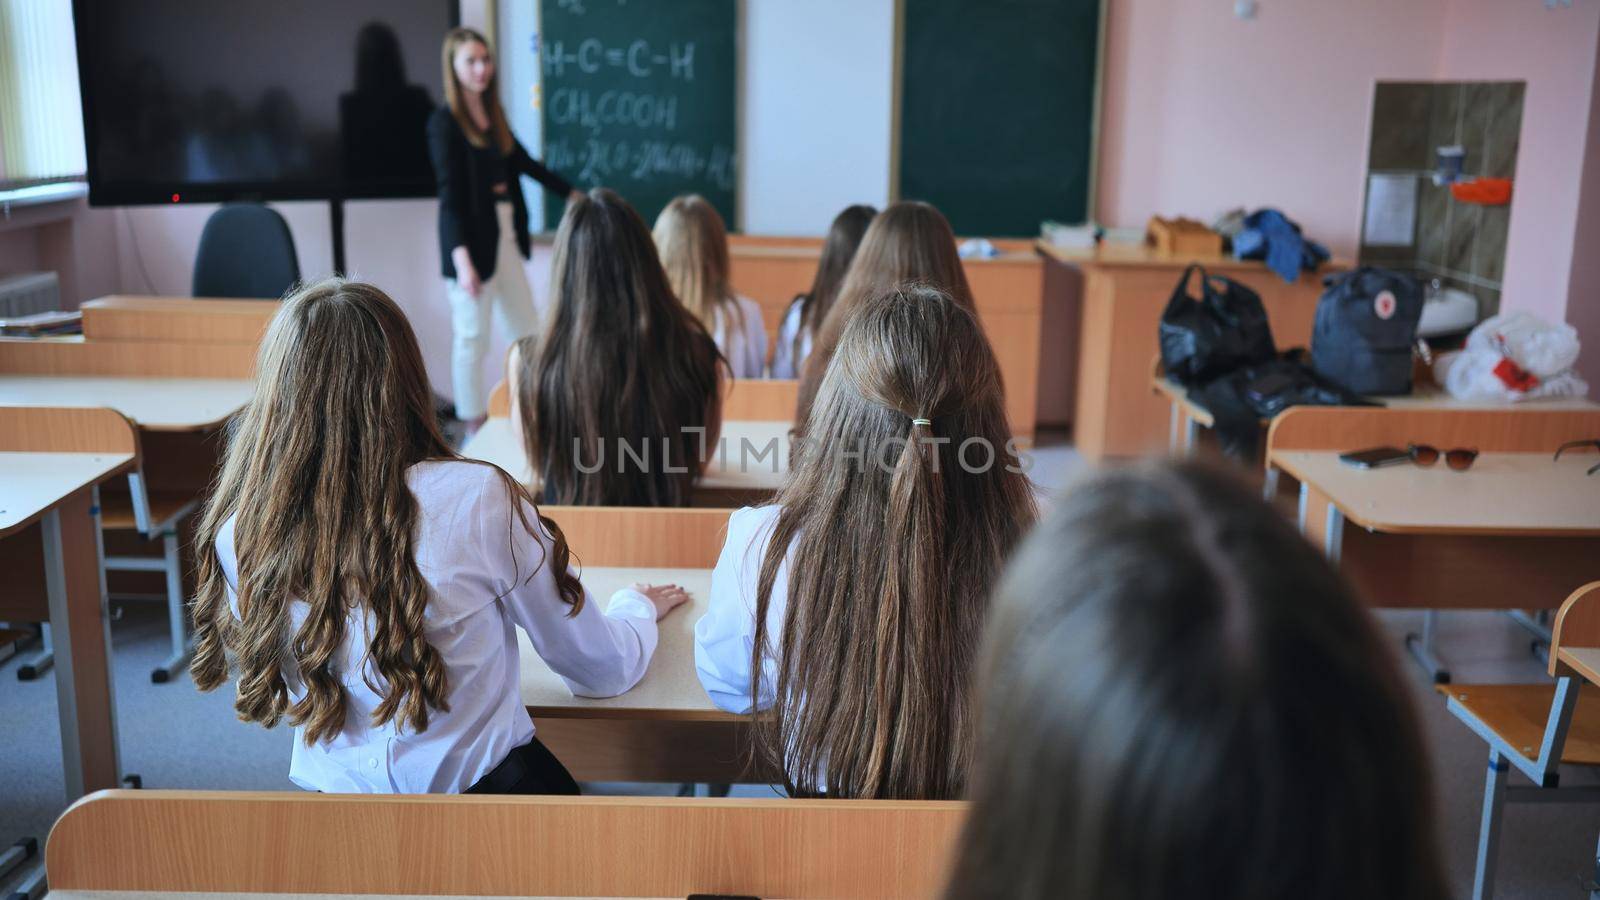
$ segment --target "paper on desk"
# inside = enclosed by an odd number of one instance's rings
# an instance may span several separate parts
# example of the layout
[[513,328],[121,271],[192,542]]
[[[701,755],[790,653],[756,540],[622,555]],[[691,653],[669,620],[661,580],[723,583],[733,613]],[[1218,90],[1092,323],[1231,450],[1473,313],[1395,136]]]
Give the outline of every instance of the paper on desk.
[[1417,207],[1417,177],[1412,175],[1374,174],[1369,176],[1363,242],[1370,246],[1411,246],[1414,242]]

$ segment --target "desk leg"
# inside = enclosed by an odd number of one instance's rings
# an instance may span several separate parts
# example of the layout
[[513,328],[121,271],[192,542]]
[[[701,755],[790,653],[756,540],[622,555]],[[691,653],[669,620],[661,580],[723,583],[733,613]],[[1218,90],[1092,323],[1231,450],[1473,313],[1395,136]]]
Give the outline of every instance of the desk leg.
[[1183,415],[1184,433],[1183,457],[1188,458],[1194,457],[1198,434],[1198,425],[1193,417],[1186,413]]
[[1178,403],[1174,402],[1170,404],[1169,427],[1169,455],[1173,457],[1179,456],[1182,449],[1182,441],[1181,437],[1183,416]]
[[77,492],[49,512],[42,521],[47,592],[54,650],[57,658],[56,678],[66,790],[69,801],[92,791],[118,787],[119,768],[110,653],[110,636],[103,570],[98,495],[94,487]]

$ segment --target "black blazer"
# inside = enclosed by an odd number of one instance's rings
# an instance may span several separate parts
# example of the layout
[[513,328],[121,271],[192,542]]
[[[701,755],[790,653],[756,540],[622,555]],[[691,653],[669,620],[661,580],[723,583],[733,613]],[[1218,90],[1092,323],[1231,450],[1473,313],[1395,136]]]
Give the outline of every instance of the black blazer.
[[535,161],[515,138],[511,154],[502,156],[497,149],[473,147],[446,105],[433,111],[427,126],[428,146],[439,192],[439,235],[442,273],[447,279],[457,277],[451,254],[455,247],[464,245],[480,278],[486,280],[494,274],[499,233],[493,184],[507,183],[517,244],[524,260],[530,256],[529,216],[517,176],[527,174],[549,190],[565,196],[574,188],[564,179]]

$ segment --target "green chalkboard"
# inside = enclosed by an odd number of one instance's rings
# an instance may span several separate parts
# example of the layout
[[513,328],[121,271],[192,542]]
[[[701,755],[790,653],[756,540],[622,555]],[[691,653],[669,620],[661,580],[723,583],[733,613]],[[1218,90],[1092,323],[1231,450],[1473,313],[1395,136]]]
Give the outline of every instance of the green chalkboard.
[[[736,0],[541,0],[539,31],[535,45],[540,64],[544,162],[583,188],[607,186],[623,194],[649,223],[673,196],[694,191],[707,197],[733,226],[736,207]],[[558,222],[565,199],[546,194],[546,222]]]
[[959,0],[904,0],[898,196],[932,202],[946,214],[959,235],[1036,236],[1044,219],[1080,224],[1088,218],[1101,0],[986,0],[982,5]]

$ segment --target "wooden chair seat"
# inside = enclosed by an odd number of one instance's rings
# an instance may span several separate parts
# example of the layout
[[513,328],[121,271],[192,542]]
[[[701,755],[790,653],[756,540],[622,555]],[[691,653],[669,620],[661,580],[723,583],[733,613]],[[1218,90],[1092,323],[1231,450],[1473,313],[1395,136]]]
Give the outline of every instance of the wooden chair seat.
[[[1506,685],[1438,685],[1435,690],[1457,702],[1497,735],[1530,759],[1538,758],[1555,693],[1555,686],[1542,684],[1510,684]],[[1591,688],[1580,691],[1561,757],[1562,765],[1600,766],[1600,691]]]
[[[153,491],[149,493],[150,525],[154,527],[188,513],[198,502],[198,498],[190,492],[175,492]],[[112,530],[136,530],[137,526],[131,495],[122,493],[102,493],[101,528]]]

